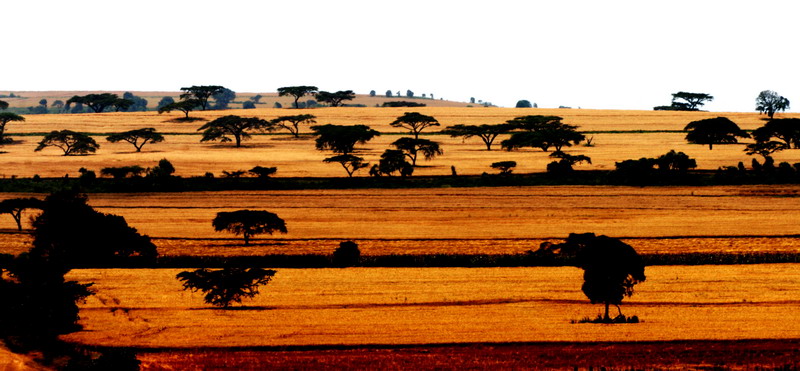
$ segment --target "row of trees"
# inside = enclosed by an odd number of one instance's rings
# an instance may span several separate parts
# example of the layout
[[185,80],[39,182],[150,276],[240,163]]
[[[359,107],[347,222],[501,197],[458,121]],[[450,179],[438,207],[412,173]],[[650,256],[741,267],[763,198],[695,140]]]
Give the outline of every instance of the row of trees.
[[726,117],[718,117],[690,122],[683,130],[687,131],[686,139],[689,143],[702,144],[707,144],[712,151],[714,144],[725,144],[738,143],[738,138],[753,138],[756,142],[746,145],[745,152],[749,155],[757,154],[767,157],[777,151],[800,148],[800,119],[793,118],[775,119],[770,119],[762,126],[753,131],[752,135],[740,129],[738,125]]

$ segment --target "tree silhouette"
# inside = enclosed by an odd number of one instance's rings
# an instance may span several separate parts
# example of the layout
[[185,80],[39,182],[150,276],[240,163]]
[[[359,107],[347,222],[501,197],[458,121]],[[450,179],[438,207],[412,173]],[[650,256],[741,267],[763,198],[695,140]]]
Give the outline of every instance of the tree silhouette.
[[265,179],[269,177],[277,172],[277,168],[275,167],[268,167],[256,166],[251,169],[248,172],[255,175],[259,178]]
[[301,114],[303,115],[282,116],[272,120],[272,123],[277,126],[288,130],[295,138],[299,138],[299,124],[315,124],[316,116],[308,114]]
[[242,235],[244,239],[244,245],[249,245],[250,237],[259,234],[273,234],[274,232],[287,233],[285,221],[273,213],[262,210],[245,210],[247,209],[230,212],[219,212],[212,222],[215,231],[227,231],[237,235]]
[[426,160],[430,160],[437,156],[443,154],[443,150],[440,149],[439,143],[425,139],[418,139],[407,137],[402,137],[391,144],[397,148],[395,149],[402,151],[411,162],[412,166],[416,167],[416,162],[420,152]]
[[547,170],[549,173],[562,174],[573,172],[573,166],[582,162],[592,163],[590,157],[583,155],[571,155],[561,151],[555,151],[548,156],[552,158],[558,159],[558,161],[553,161],[547,165]]
[[751,137],[748,133],[740,129],[738,125],[726,117],[718,117],[690,122],[683,130],[688,132],[685,139],[690,143],[699,144],[708,144],[710,150],[712,150],[714,144],[720,144],[737,143],[737,137],[742,138],[747,138]]
[[403,151],[397,150],[387,149],[381,156],[379,164],[370,171],[371,175],[375,176],[386,175],[391,176],[398,171],[401,176],[411,175],[413,172],[413,165],[406,160],[407,158]]
[[763,126],[757,129],[753,133],[753,137],[759,142],[768,142],[772,140],[772,138],[776,138],[785,143],[785,148],[788,149],[794,148],[796,149],[800,148],[800,119],[796,118],[786,118],[784,119],[771,119]]
[[776,92],[769,90],[761,91],[756,99],[756,111],[767,114],[770,119],[772,119],[777,111],[784,111],[789,108],[790,101]]
[[399,117],[389,125],[393,127],[398,127],[408,129],[413,134],[415,139],[417,139],[421,131],[428,127],[435,126],[440,126],[439,122],[434,117],[421,114],[417,112],[405,112],[404,115]]
[[158,143],[164,141],[164,136],[156,132],[156,129],[152,128],[142,128],[119,133],[111,134],[106,139],[110,142],[114,143],[122,141],[126,141],[134,146],[137,152],[141,152],[141,148],[147,143]]
[[355,172],[361,169],[369,166],[369,163],[365,163],[363,158],[350,154],[341,154],[343,155],[338,155],[324,159],[323,162],[328,163],[338,163],[347,171],[348,177],[352,177]]
[[116,107],[117,111],[123,110],[135,103],[130,100],[122,98],[115,94],[107,93],[102,93],[100,94],[90,94],[83,96],[76,95],[66,101],[66,108],[69,108],[72,103],[82,104],[87,106],[96,113],[104,112],[109,107]]
[[16,223],[19,231],[22,231],[22,225],[21,220],[23,211],[27,209],[41,209],[43,204],[42,200],[35,198],[13,198],[11,199],[6,199],[0,202],[0,214],[6,213],[10,214]]
[[311,127],[317,137],[315,140],[315,147],[319,150],[329,150],[338,154],[349,154],[353,152],[356,144],[363,144],[375,137],[381,134],[365,125],[339,125],[325,124]]
[[161,114],[165,112],[169,113],[174,110],[180,111],[185,114],[184,120],[189,120],[189,113],[194,110],[201,105],[200,101],[196,99],[187,99],[178,102],[174,102],[168,103],[162,106],[158,109],[158,113]]
[[333,107],[337,107],[342,105],[343,101],[347,101],[355,99],[355,93],[351,90],[347,90],[345,91],[338,91],[333,93],[324,91],[320,91],[315,94],[315,98],[320,102],[326,103]]
[[315,86],[292,86],[288,87],[282,87],[277,89],[279,96],[292,96],[294,99],[294,106],[296,109],[299,108],[299,99],[306,95],[313,94],[319,89]]
[[20,122],[25,121],[24,117],[11,112],[0,112],[0,144],[5,143],[10,140],[5,137],[5,128],[7,123],[14,121]]
[[233,135],[235,142],[235,146],[240,148],[242,140],[250,138],[249,131],[270,131],[274,128],[270,122],[256,117],[249,118],[245,118],[234,115],[227,115],[209,122],[197,129],[199,131],[203,130],[203,136],[200,142],[220,140],[222,142],[228,142],[233,141],[228,137]]
[[499,162],[495,162],[490,165],[491,168],[496,169],[500,171],[500,174],[507,175],[512,173],[513,169],[518,164],[514,161],[501,161]]
[[501,134],[509,133],[512,129],[511,125],[507,124],[495,124],[469,125],[457,124],[459,125],[450,126],[441,132],[449,135],[452,137],[463,137],[464,139],[468,139],[474,136],[481,138],[485,145],[487,150],[491,150],[491,147],[495,139]]
[[64,152],[64,156],[93,153],[100,147],[94,139],[84,133],[80,133],[68,130],[62,130],[60,131],[52,131],[48,134],[40,141],[34,151],[40,151],[49,146],[60,148]]
[[0,101],[0,110],[5,110],[9,107],[9,103],[5,101],[1,100]]
[[141,174],[145,172],[145,169],[140,166],[136,165],[130,165],[132,166],[110,167],[106,167],[101,169],[101,175],[107,175],[112,177],[115,179],[123,179],[129,176],[136,177],[140,176]]
[[533,147],[540,148],[544,151],[548,151],[549,147],[554,147],[556,151],[561,151],[562,147],[580,143],[586,137],[577,131],[577,126],[565,124],[561,122],[562,118],[557,116],[546,116],[537,115],[517,117],[506,122],[514,131],[510,138],[501,142],[501,146],[509,151],[525,147]]
[[198,291],[203,292],[205,302],[212,305],[227,308],[233,303],[241,303],[243,298],[251,298],[257,295],[259,286],[265,285],[270,282],[276,271],[259,268],[238,268],[234,267],[217,270],[202,269],[181,272],[176,277],[182,283],[185,290]]
[[212,86],[193,86],[189,87],[182,87],[181,90],[185,92],[180,95],[180,99],[184,100],[189,100],[193,99],[197,101],[202,110],[205,110],[209,108],[208,100],[213,96],[222,92],[225,88],[222,86],[210,85]]
[[360,259],[361,253],[356,243],[352,241],[346,241],[340,243],[339,247],[333,252],[332,260],[334,265],[338,267],[345,267],[354,266],[358,264]]

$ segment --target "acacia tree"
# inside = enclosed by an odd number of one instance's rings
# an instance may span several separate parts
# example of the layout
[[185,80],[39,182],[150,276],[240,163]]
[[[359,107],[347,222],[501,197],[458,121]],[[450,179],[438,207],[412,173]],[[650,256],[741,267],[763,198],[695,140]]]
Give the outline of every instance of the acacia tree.
[[500,171],[500,174],[505,175],[511,174],[513,170],[517,165],[518,164],[514,161],[501,161],[499,162],[495,162],[490,165],[491,168],[496,169]]
[[35,198],[13,198],[11,199],[6,199],[0,202],[0,214],[6,213],[10,214],[16,223],[19,231],[22,231],[22,214],[25,209],[41,209],[43,204],[42,200]]
[[117,111],[122,110],[134,104],[134,102],[128,99],[120,98],[117,94],[105,93],[99,94],[90,94],[82,96],[76,95],[66,101],[66,108],[68,109],[72,103],[82,104],[87,106],[96,113],[104,112],[109,107],[116,107]]
[[281,87],[277,89],[279,96],[290,96],[294,97],[294,106],[296,109],[299,108],[299,99],[306,95],[313,94],[319,89],[315,86],[292,86],[288,87]]
[[158,109],[158,113],[161,114],[165,112],[169,113],[174,110],[180,111],[185,114],[185,120],[189,120],[189,113],[194,110],[201,105],[200,101],[196,99],[187,99],[178,102],[174,102],[168,103],[162,106]]
[[413,174],[413,165],[406,160],[407,158],[403,151],[388,149],[380,156],[379,164],[373,166],[373,167],[370,171],[370,175],[375,176],[385,175],[392,176],[395,172],[399,172],[400,176],[409,176]]
[[320,102],[326,103],[333,107],[337,107],[342,105],[343,101],[349,101],[355,99],[355,93],[351,90],[347,90],[345,91],[338,91],[333,93],[325,91],[320,91],[315,94],[315,98]]
[[440,147],[439,143],[425,139],[417,139],[406,137],[402,137],[391,144],[397,148],[395,149],[402,151],[411,162],[412,166],[416,167],[416,162],[420,152],[426,160],[432,160],[435,156],[444,154]]
[[152,128],[141,128],[120,133],[116,133],[108,136],[107,141],[114,143],[121,141],[125,141],[133,145],[137,152],[141,152],[141,148],[147,143],[158,143],[164,141],[164,136],[156,132],[156,129]]
[[737,143],[737,137],[742,138],[747,138],[751,137],[748,133],[740,129],[738,125],[726,117],[718,117],[690,122],[683,130],[688,132],[685,139],[690,143],[697,144],[708,144],[710,150],[712,150],[714,144],[722,144]]
[[265,285],[270,282],[276,271],[259,268],[243,268],[234,267],[217,270],[201,269],[193,271],[185,271],[180,273],[175,277],[183,283],[184,290],[199,291],[204,292],[204,302],[227,309],[231,303],[241,303],[243,298],[251,298],[257,295],[259,286]]
[[421,114],[417,112],[406,112],[404,115],[399,117],[389,125],[393,127],[398,127],[408,129],[413,134],[415,139],[417,139],[421,131],[430,126],[440,126],[439,122],[434,117]]
[[761,91],[756,99],[756,110],[762,113],[766,113],[771,120],[777,111],[784,111],[790,108],[790,103],[788,99],[778,94],[777,92],[769,90]]
[[282,116],[272,120],[272,123],[277,126],[288,130],[295,138],[299,138],[299,124],[315,124],[316,116],[308,114],[301,114],[303,115]]
[[95,140],[86,134],[67,130],[52,131],[41,140],[34,151],[40,151],[49,146],[60,148],[64,152],[64,156],[94,153],[99,147]]
[[240,148],[242,140],[250,138],[249,131],[269,131],[273,130],[272,124],[268,121],[255,117],[249,118],[245,118],[234,115],[227,115],[211,121],[200,127],[197,131],[203,130],[203,136],[200,142],[220,140],[222,142],[228,142],[232,141],[229,136],[233,136],[235,141],[235,146]]
[[213,96],[222,92],[225,88],[222,86],[211,85],[209,86],[194,86],[189,87],[182,87],[181,90],[185,92],[180,95],[180,99],[184,100],[195,99],[203,111],[209,108],[208,100]]
[[696,93],[684,92],[682,91],[677,93],[672,94],[673,97],[672,102],[673,106],[680,105],[688,110],[692,110],[693,111],[697,110],[707,102],[713,101],[714,97],[708,94],[704,93]]
[[518,117],[506,122],[514,131],[510,138],[501,142],[501,146],[509,151],[525,147],[533,147],[540,148],[546,152],[552,146],[557,151],[561,151],[562,147],[568,147],[579,143],[585,139],[584,135],[577,131],[577,126],[565,124],[561,122],[562,118],[557,116],[528,116]]
[[363,158],[350,154],[341,154],[343,155],[338,155],[324,159],[323,162],[328,163],[338,163],[347,171],[348,177],[352,177],[355,172],[361,169],[368,167],[370,163],[365,163]]
[[237,235],[242,235],[244,239],[244,245],[249,245],[250,237],[259,234],[273,234],[274,232],[287,233],[285,221],[273,213],[262,210],[250,210],[244,209],[231,212],[219,212],[212,222],[212,224],[216,232],[227,231]]
[[511,125],[505,123],[503,124],[497,124],[467,125],[460,124],[448,127],[444,130],[442,132],[451,136],[452,137],[463,137],[464,139],[468,139],[474,136],[481,138],[485,145],[487,150],[491,150],[491,147],[495,139],[501,134],[509,133],[512,129]]
[[584,162],[591,164],[591,158],[584,155],[571,155],[561,151],[555,151],[548,156],[552,158],[559,159],[548,164],[546,168],[549,173],[562,174],[572,172],[574,165]]
[[5,130],[6,124],[13,121],[20,122],[25,121],[24,117],[11,112],[0,112],[0,144],[2,144],[10,141],[10,139],[5,138]]
[[1,100],[0,101],[0,110],[4,110],[8,108],[9,107],[9,103],[5,101]]
[[753,133],[753,137],[759,142],[768,142],[772,140],[772,138],[776,138],[785,143],[785,148],[788,149],[794,148],[796,149],[800,148],[800,119],[796,118],[787,118],[783,119],[773,119],[769,121],[763,126],[757,129]]

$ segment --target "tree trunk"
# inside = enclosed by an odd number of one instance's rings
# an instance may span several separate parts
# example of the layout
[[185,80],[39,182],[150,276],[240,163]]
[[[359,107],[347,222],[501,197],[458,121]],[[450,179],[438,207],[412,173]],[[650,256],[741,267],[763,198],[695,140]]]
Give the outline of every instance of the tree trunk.
[[609,310],[609,304],[607,301],[605,304],[605,313],[604,320],[609,321],[610,321]]
[[18,231],[22,231],[21,220],[21,215],[22,211],[21,209],[17,212],[13,212],[11,213],[18,227]]
[[249,245],[249,238],[250,236],[247,232],[243,233],[244,241],[244,245],[247,246]]

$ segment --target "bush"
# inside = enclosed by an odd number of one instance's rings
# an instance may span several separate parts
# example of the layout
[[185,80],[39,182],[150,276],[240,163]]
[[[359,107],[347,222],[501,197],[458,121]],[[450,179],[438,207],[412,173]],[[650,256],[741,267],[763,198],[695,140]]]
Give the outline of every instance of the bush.
[[516,104],[516,108],[532,108],[533,106],[530,101],[526,100],[519,100]]
[[246,101],[242,104],[242,108],[245,109],[255,109],[256,107],[254,102],[252,101]]
[[333,265],[340,267],[347,267],[354,266],[359,264],[361,254],[357,244],[352,241],[346,241],[340,243],[339,247],[333,252]]

